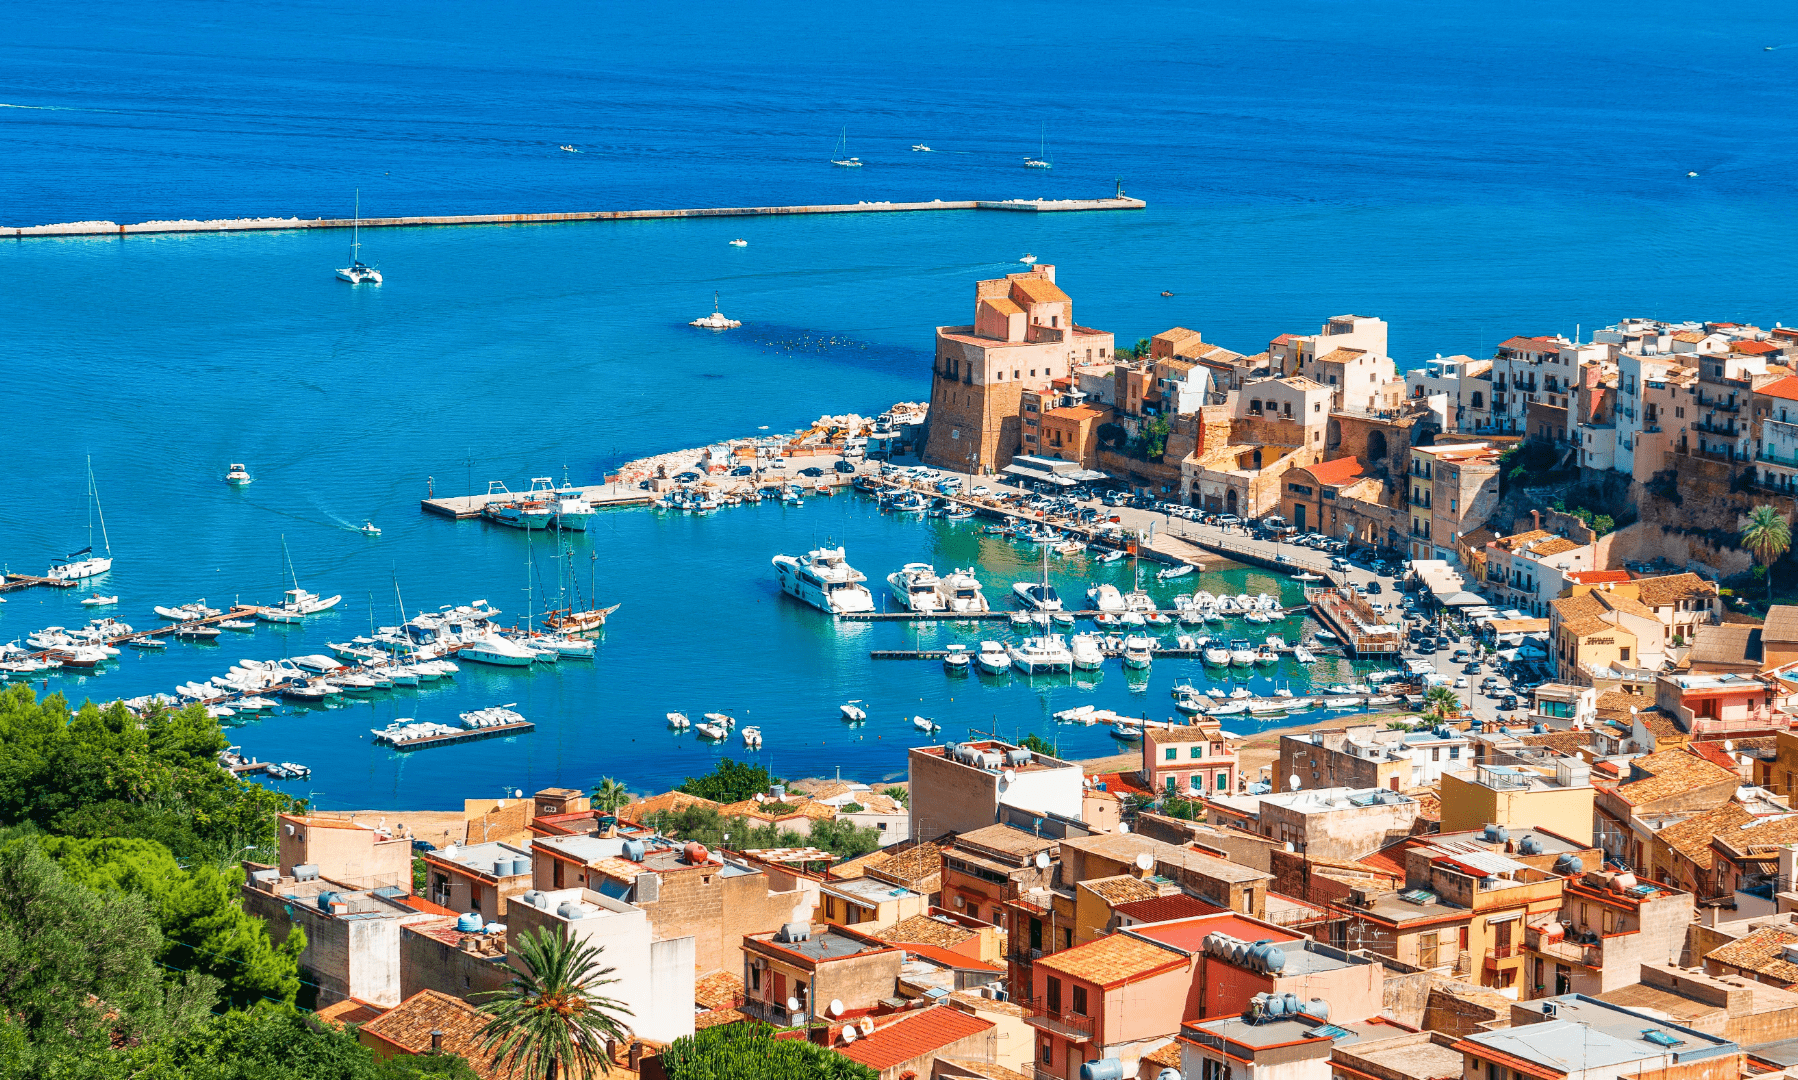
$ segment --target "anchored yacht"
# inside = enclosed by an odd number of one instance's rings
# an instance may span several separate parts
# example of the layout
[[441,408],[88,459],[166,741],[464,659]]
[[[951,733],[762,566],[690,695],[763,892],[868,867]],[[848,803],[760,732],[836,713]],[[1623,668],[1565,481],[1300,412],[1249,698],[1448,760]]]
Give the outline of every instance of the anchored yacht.
[[989,606],[973,568],[964,569],[956,568],[948,575],[941,577],[936,584],[941,610],[957,613],[981,613],[989,611]]
[[1096,670],[1102,667],[1103,657],[1097,634],[1074,634],[1071,640],[1071,659],[1074,668],[1082,670]]
[[1027,638],[1010,646],[1007,651],[1013,665],[1026,674],[1071,671],[1073,662],[1072,654],[1061,635],[1047,634]]
[[783,591],[806,603],[833,615],[874,611],[874,605],[870,591],[863,583],[867,577],[847,564],[844,547],[814,549],[803,556],[777,555],[772,560]]
[[941,609],[940,581],[931,565],[926,563],[910,563],[886,577],[894,600],[904,609],[916,612],[933,612]]

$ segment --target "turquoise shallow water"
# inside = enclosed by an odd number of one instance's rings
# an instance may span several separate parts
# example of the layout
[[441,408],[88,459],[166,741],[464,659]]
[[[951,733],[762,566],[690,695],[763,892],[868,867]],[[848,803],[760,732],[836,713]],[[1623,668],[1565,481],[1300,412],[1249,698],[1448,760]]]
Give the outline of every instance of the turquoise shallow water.
[[[1387,318],[1401,364],[1635,314],[1790,322],[1782,237],[1794,210],[1790,144],[1798,50],[1788,11],[1606,4],[1459,11],[1418,3],[1120,7],[1005,5],[983,10],[999,37],[960,33],[961,10],[929,5],[822,22],[802,7],[651,9],[553,3],[502,19],[478,4],[393,4],[351,13],[324,3],[108,2],[15,11],[0,107],[9,183],[0,192],[0,223],[250,214],[342,215],[358,186],[368,213],[450,213],[1104,193],[1120,176],[1148,211],[1070,216],[967,213],[390,231],[364,237],[389,282],[377,291],[333,281],[348,238],[310,232],[0,243],[0,377],[12,393],[0,462],[16,493],[0,505],[0,564],[34,573],[84,541],[82,457],[92,455],[111,525],[123,619],[146,624],[152,603],[275,596],[285,535],[303,584],[347,600],[307,627],[123,659],[101,677],[51,681],[74,696],[133,696],[366,630],[370,598],[385,623],[395,576],[413,607],[485,598],[517,612],[525,578],[523,537],[421,515],[418,497],[548,474],[590,479],[636,456],[926,396],[931,327],[967,320],[973,280],[1013,270],[1026,250],[1057,264],[1082,320],[1132,341],[1179,323],[1242,352],[1349,310]],[[322,806],[455,806],[466,795],[616,775],[641,788],[679,779],[712,753],[666,735],[661,714],[725,707],[762,723],[778,771],[880,778],[902,771],[909,715],[1045,732],[1048,712],[1082,702],[1166,716],[1166,686],[1200,665],[1160,662],[1140,695],[1113,663],[1097,684],[952,681],[933,663],[869,662],[865,651],[949,632],[884,625],[834,629],[776,594],[767,558],[835,537],[876,583],[906,560],[979,561],[996,597],[1024,567],[1010,547],[916,521],[885,521],[857,498],[685,518],[620,511],[580,542],[601,555],[602,598],[624,603],[594,663],[520,676],[467,670],[455,687],[255,721],[237,733],[249,752],[311,764]],[[509,701],[541,725],[533,736],[398,756],[369,747],[368,728]],[[0,639],[87,617],[73,598],[34,591],[0,606]],[[742,330],[718,336],[687,329],[717,289]],[[868,168],[832,171],[824,162],[842,125]],[[1085,755],[1114,745],[1099,729],[1064,729],[1063,749]],[[1040,124],[1048,128],[1054,173],[1023,173]],[[838,702],[865,698],[875,718],[854,733],[835,720]],[[219,482],[228,462],[248,462],[259,481],[241,492]],[[366,517],[387,530],[374,541],[352,531]]]

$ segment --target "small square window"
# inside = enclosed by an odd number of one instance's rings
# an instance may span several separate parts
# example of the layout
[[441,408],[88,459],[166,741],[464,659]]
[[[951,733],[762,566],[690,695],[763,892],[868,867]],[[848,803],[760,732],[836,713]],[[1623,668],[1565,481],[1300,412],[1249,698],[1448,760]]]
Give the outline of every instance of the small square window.
[[1176,760],[1177,754],[1177,748],[1169,747],[1164,750],[1164,760],[1171,761]]

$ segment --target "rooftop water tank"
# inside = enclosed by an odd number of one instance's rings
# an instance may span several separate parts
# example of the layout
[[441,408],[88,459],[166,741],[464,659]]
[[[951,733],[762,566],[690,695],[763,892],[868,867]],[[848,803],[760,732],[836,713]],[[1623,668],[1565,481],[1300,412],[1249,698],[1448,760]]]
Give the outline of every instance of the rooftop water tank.
[[1303,1012],[1320,1020],[1328,1021],[1330,1013],[1329,1005],[1324,998],[1315,997],[1302,1005]]
[[584,918],[587,913],[585,906],[580,903],[572,901],[564,901],[557,907],[556,914],[559,918],[569,921],[574,921]]
[[1563,854],[1555,860],[1554,871],[1564,876],[1578,874],[1583,871],[1583,861],[1575,855],[1569,854]]
[[1262,1007],[1269,1018],[1279,1018],[1285,1015],[1285,1005],[1281,995],[1269,995]]
[[1537,734],[1543,734],[1548,732],[1548,729],[1545,724],[1538,723],[1532,727],[1532,733]]
[[531,860],[527,857],[517,857],[515,856],[512,861],[512,874],[515,876],[526,874],[531,872]]
[[1482,835],[1486,841],[1492,843],[1502,843],[1508,840],[1509,836],[1508,831],[1505,827],[1495,824],[1487,824]]
[[1115,1056],[1102,1059],[1087,1061],[1082,1064],[1079,1075],[1081,1080],[1122,1080],[1125,1074],[1121,1060]]
[[459,932],[480,932],[483,927],[483,921],[481,915],[475,911],[458,915],[456,927]]
[[800,922],[791,922],[783,925],[776,935],[777,940],[785,942],[801,942],[809,940],[810,932],[810,927],[808,923]]
[[495,860],[493,866],[493,872],[495,877],[506,877],[512,874],[513,859],[509,858]]
[[1282,995],[1284,1007],[1288,1015],[1296,1016],[1301,1012],[1302,1004],[1301,999],[1294,993],[1287,993]]
[[1540,842],[1534,836],[1526,836],[1519,841],[1517,848],[1518,853],[1524,855],[1540,855],[1542,851]]
[[1626,871],[1615,876],[1611,883],[1613,891],[1626,892],[1635,887],[1637,879],[1633,873]]
[[628,839],[623,842],[622,850],[623,858],[635,862],[643,861],[646,851],[646,845],[640,840]]
[[683,855],[688,863],[696,865],[708,861],[709,857],[708,849],[703,844],[696,842],[690,842],[683,848]]
[[320,892],[316,898],[316,904],[319,910],[324,911],[329,911],[330,905],[339,898],[339,894],[333,891]]
[[1282,971],[1286,962],[1286,954],[1278,945],[1270,944],[1264,947],[1263,956],[1263,969],[1266,973],[1277,975]]
[[534,889],[526,891],[522,896],[522,900],[526,904],[533,907],[539,907],[543,906],[544,900],[544,893]]
[[596,824],[599,830],[603,831],[615,828],[618,820],[616,816],[611,814],[602,814],[596,820]]
[[1013,749],[1005,753],[1005,764],[1014,767],[1029,764],[1033,756],[1031,751],[1023,749]]

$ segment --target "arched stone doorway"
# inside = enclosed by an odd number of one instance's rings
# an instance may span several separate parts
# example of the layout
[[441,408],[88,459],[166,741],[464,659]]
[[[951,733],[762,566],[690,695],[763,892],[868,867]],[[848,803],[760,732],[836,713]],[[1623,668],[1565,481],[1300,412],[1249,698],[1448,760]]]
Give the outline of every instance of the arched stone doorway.
[[1384,460],[1388,452],[1388,446],[1386,437],[1383,431],[1374,430],[1369,433],[1367,441],[1367,459],[1371,462]]
[[1227,513],[1234,514],[1237,512],[1238,499],[1236,490],[1232,488],[1227,490],[1225,502]]

